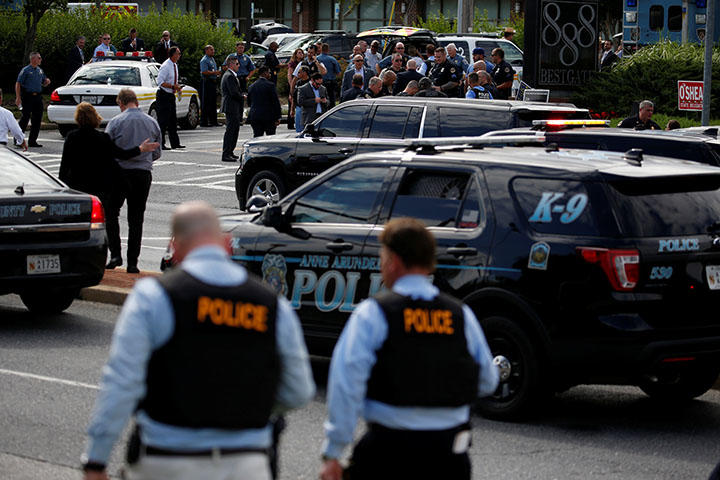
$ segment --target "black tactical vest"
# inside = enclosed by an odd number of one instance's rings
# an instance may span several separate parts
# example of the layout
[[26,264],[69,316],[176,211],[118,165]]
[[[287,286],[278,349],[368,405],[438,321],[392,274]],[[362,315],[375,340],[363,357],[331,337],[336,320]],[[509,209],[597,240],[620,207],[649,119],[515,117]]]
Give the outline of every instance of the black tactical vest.
[[279,378],[279,362],[276,350],[276,322],[277,296],[251,276],[243,285],[228,287],[205,284],[179,268],[160,277],[159,281],[168,294],[174,310],[175,322],[174,333],[167,343],[151,355],[147,376],[147,393],[139,407],[155,420],[167,424],[193,428],[210,428],[233,429],[260,428],[267,426]]
[[464,316],[461,302],[443,293],[431,301],[417,300],[389,291],[384,291],[374,297],[385,314],[388,327],[388,337],[377,352],[377,359],[368,381],[367,398],[398,406],[455,407],[473,403],[478,396],[479,366],[468,351],[465,335]]

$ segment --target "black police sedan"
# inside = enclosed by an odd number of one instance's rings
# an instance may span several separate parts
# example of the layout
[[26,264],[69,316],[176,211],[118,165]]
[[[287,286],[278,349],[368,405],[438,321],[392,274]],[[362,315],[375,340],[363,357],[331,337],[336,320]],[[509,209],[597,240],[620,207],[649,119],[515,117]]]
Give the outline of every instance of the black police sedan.
[[97,197],[72,190],[50,174],[23,156],[0,146],[0,249],[0,294],[17,293],[30,311],[45,313],[58,313],[69,307],[81,288],[98,284],[103,276],[107,250],[104,211]]
[[242,146],[240,164],[235,177],[235,187],[240,209],[244,210],[247,199],[254,195],[260,194],[275,202],[297,187],[318,174],[352,155],[397,148],[403,140],[440,137],[481,135],[494,130],[531,126],[533,121],[545,119],[589,119],[589,111],[570,104],[537,104],[509,101],[424,98],[420,97],[383,97],[378,99],[346,102],[334,108],[308,126],[302,134],[283,134],[247,140]]
[[378,235],[388,219],[410,215],[426,222],[438,243],[435,285],[466,302],[478,315],[501,374],[501,383],[494,397],[482,401],[479,408],[486,415],[513,419],[535,405],[542,395],[583,383],[615,383],[637,385],[653,397],[679,399],[697,397],[712,387],[720,369],[720,317],[711,314],[720,300],[720,170],[715,167],[629,153],[533,148],[494,148],[483,144],[498,139],[419,139],[409,149],[361,155],[333,167],[259,213],[226,218],[233,257],[287,298],[299,314],[310,351],[328,356],[348,316],[359,302],[383,288],[380,271]]

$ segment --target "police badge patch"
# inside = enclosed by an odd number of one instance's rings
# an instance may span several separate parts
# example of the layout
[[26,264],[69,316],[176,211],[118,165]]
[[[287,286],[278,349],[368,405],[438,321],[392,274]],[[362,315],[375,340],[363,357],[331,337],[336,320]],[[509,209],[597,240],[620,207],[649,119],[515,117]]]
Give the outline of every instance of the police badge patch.
[[531,246],[528,264],[528,268],[533,269],[546,270],[549,257],[550,248],[548,244],[544,242],[537,242]]
[[263,281],[269,285],[272,289],[280,295],[286,296],[288,290],[286,281],[287,267],[284,256],[275,254],[266,254],[263,259],[262,268]]

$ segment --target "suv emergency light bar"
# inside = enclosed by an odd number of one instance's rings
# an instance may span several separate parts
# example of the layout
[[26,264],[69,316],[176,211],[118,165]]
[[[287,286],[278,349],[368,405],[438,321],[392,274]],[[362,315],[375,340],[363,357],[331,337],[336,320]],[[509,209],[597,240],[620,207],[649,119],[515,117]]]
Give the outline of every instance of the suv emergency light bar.
[[508,135],[500,136],[486,137],[465,136],[461,137],[427,138],[412,140],[407,143],[406,150],[414,150],[420,147],[468,147],[490,145],[515,144],[521,144],[540,145],[545,142],[545,136]]
[[532,125],[534,129],[547,128],[559,129],[573,127],[609,127],[610,123],[608,120],[586,120],[578,119],[580,120],[558,119],[554,120],[550,119],[551,120],[533,120]]
[[145,51],[137,52],[139,51],[129,52],[115,52],[117,53],[110,52],[106,55],[104,51],[100,51],[96,53],[95,58],[104,58],[108,59],[112,58],[133,59],[144,59],[153,57],[152,51]]

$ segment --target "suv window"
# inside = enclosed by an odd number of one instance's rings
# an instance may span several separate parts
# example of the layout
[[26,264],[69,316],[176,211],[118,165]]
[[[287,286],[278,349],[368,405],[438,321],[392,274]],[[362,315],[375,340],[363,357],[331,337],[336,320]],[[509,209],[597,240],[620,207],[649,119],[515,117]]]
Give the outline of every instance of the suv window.
[[[474,136],[481,135],[490,131],[504,129],[511,126],[512,114],[504,111],[492,111],[484,112],[478,109],[450,108],[440,107],[439,118],[440,116],[440,129],[439,136],[443,137],[454,136]],[[424,135],[427,137],[431,135]]]
[[677,236],[709,232],[708,228],[718,222],[718,212],[720,208],[720,176],[710,177],[689,177],[679,178],[675,177],[611,182],[609,190],[616,201],[617,216],[624,234],[635,237]]
[[381,105],[376,108],[368,138],[394,138],[401,139],[405,137],[405,133],[408,116],[410,112],[410,107]]
[[[480,211],[479,188],[475,185],[468,187],[472,178],[469,172],[450,172],[434,170],[408,169],[398,189],[397,195],[392,208],[391,217],[414,217],[423,221],[428,226],[445,227],[476,228],[480,221]],[[469,199],[465,199],[467,191]],[[476,179],[471,181],[476,184]]]
[[568,180],[528,178],[518,177],[511,182],[512,192],[525,218],[532,229],[538,233],[582,236],[613,235],[618,231],[613,221],[613,214],[599,186],[594,184]]
[[322,120],[317,127],[317,132],[321,131],[321,135],[327,137],[360,137],[364,117],[369,108],[369,105],[355,105],[342,108],[334,112]]
[[291,221],[298,223],[342,223],[363,224],[368,223],[373,212],[373,208],[379,190],[378,186],[382,185],[388,169],[380,167],[359,167],[344,171],[322,183],[296,200],[292,209]]

